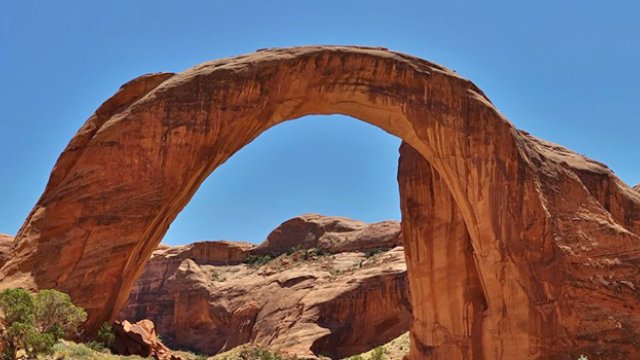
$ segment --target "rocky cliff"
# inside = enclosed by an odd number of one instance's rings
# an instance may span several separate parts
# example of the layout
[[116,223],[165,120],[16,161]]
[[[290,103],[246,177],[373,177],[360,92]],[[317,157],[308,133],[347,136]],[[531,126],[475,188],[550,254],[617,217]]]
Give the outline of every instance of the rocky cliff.
[[345,218],[316,215],[306,215],[286,221],[272,232],[263,243],[256,247],[249,244],[228,242],[206,242],[173,248],[164,246],[155,251],[136,284],[120,317],[129,320],[152,319],[167,345],[209,354],[214,354],[248,342],[279,352],[300,356],[319,354],[335,358],[356,354],[393,339],[408,330],[411,316],[403,251],[399,223],[391,221],[369,224]]

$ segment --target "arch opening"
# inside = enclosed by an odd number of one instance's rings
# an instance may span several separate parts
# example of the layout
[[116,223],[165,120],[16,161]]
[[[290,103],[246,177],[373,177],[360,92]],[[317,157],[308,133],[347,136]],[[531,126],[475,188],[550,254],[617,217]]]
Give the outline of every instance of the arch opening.
[[400,220],[399,197],[396,178],[400,140],[369,124],[344,116],[306,116],[297,120],[275,126],[241,149],[207,178],[187,205],[172,223],[162,242],[168,245],[185,245],[194,241],[209,239],[243,241],[259,243],[282,221],[307,213],[346,217],[371,223],[387,220]]

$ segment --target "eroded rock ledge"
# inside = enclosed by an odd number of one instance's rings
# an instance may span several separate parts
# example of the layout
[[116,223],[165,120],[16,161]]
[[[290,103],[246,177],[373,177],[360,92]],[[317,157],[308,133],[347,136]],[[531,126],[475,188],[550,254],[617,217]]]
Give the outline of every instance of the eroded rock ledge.
[[403,251],[400,241],[400,223],[393,221],[370,224],[345,218],[316,215],[305,215],[288,220],[276,228],[259,247],[244,243],[224,242],[203,242],[174,248],[163,246],[155,251],[135,285],[120,318],[135,321],[151,318],[167,345],[209,354],[215,354],[249,342],[272,350],[302,357],[317,354],[338,358],[359,353],[395,338],[409,329],[411,316]]

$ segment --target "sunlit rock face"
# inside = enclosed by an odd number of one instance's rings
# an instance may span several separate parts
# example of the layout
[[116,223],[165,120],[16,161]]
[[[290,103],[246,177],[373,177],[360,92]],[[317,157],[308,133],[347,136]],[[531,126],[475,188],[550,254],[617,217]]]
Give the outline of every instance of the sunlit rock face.
[[367,351],[408,331],[411,321],[411,310],[403,249],[400,242],[400,224],[394,220],[371,224],[346,218],[310,214],[289,219],[276,228],[260,246],[231,242],[201,242],[179,247],[162,247],[156,250],[133,287],[126,305],[119,317],[133,320],[152,319],[164,342],[175,348],[186,348],[200,353],[213,354],[228,350],[244,343],[252,343],[271,350],[297,356],[312,357],[319,355],[341,358]]
[[0,263],[2,263],[6,261],[6,257],[10,250],[13,244],[14,237],[10,235],[0,233]]
[[[103,321],[114,318],[125,303],[132,285],[171,223],[205,178],[229,157],[273,125],[310,114],[344,114],[371,123],[404,140],[423,160],[412,173],[399,171],[402,207],[405,224],[409,284],[414,304],[412,359],[575,359],[579,354],[611,358],[640,359],[639,230],[640,194],[618,180],[605,166],[515,129],[476,86],[446,68],[418,58],[378,48],[316,46],[265,50],[252,54],[208,62],[179,73],[162,73],[143,76],[126,84],[97,110],[76,134],[58,160],[44,192],[20,230],[0,273],[1,287],[58,288],[68,293],[89,312],[88,331],[95,330]],[[463,315],[435,315],[432,309],[443,309],[446,295],[428,289],[432,286],[446,290],[461,304],[448,304],[449,312],[462,308]],[[446,204],[451,213],[425,216],[423,212],[434,204]],[[440,243],[448,232],[453,240],[448,250]],[[466,253],[443,260],[435,254]],[[437,270],[430,280],[424,268]],[[444,275],[453,283],[442,286]]]

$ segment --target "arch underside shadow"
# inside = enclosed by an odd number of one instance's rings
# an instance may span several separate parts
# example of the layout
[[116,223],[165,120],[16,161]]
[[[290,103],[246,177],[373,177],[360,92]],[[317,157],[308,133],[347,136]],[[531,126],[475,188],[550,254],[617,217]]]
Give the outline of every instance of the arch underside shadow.
[[[550,145],[518,131],[498,112],[476,86],[447,69],[423,60],[378,48],[338,47],[306,47],[272,50],[201,64],[178,74],[164,73],[147,75],[127,83],[90,118],[71,141],[56,164],[44,193],[20,230],[9,259],[0,270],[1,287],[60,288],[89,311],[88,331],[116,315],[126,300],[132,284],[171,223],[205,178],[229,157],[272,126],[310,114],[343,114],[371,123],[404,140],[399,172],[404,234],[414,314],[412,359],[561,359],[595,350],[591,338],[606,337],[598,348],[617,356],[638,355],[639,297],[635,289],[638,278],[640,197],[596,163]],[[628,289],[591,281],[606,274],[608,283],[633,284]],[[592,187],[583,180],[595,173],[601,181]],[[601,196],[601,182],[608,184],[608,192]],[[596,305],[583,297],[598,298]]]

